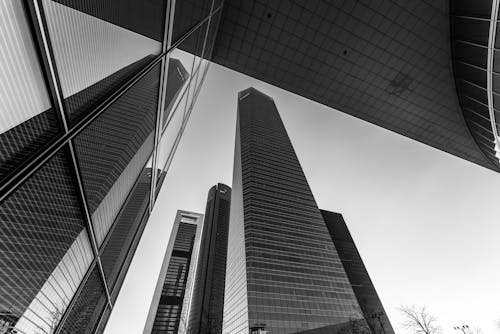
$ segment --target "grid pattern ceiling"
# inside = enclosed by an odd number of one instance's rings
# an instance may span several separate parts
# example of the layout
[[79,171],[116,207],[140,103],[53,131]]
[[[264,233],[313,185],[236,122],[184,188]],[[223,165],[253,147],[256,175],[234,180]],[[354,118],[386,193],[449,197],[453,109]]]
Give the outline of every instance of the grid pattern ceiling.
[[493,170],[500,171],[481,151],[474,141],[467,127],[458,101],[452,73],[449,28],[450,23],[448,1],[416,1],[395,2],[389,0],[367,1],[331,1],[313,0],[305,2],[287,0],[279,1],[258,0],[254,1],[226,0],[212,61],[264,81],[403,135]]

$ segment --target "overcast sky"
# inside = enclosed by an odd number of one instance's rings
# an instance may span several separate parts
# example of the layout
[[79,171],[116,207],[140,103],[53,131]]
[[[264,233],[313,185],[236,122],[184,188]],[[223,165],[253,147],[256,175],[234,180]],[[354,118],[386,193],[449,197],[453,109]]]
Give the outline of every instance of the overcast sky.
[[142,333],[146,317],[175,215],[178,209],[204,213],[208,189],[219,181],[231,186],[233,162],[237,92],[252,86],[273,97],[320,209],[342,212],[396,333],[407,333],[400,327],[401,317],[396,308],[400,305],[427,305],[447,334],[455,332],[451,327],[464,323],[482,328],[485,334],[500,333],[495,324],[500,318],[500,241],[499,207],[500,191],[500,175],[491,171],[350,116],[225,68],[212,64],[187,127],[138,248],[104,334]]

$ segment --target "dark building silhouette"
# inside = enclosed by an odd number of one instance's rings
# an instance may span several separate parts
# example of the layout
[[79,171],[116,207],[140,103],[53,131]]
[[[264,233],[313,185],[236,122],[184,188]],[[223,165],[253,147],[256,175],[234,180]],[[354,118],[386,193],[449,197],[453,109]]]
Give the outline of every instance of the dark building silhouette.
[[255,89],[249,88],[239,93],[232,194],[229,233],[223,333],[248,333],[250,328],[261,327],[273,334],[294,333],[339,324],[353,320],[362,320],[363,316],[338,254],[334,247],[322,216],[318,208],[273,100]]
[[194,280],[194,276],[198,259],[203,215],[185,211],[178,211],[175,220],[160,274],[154,294],[144,331],[144,334],[169,334],[186,333],[192,297]]
[[208,196],[203,227],[197,271],[194,288],[189,325],[188,333],[193,334],[221,334],[222,332],[225,278],[226,273],[227,251],[230,206],[231,196],[231,188],[226,185],[220,183],[210,189]]
[[333,242],[342,262],[344,268],[367,323],[374,334],[395,334],[393,329],[364,264],[344,220],[341,214],[322,210],[321,212]]

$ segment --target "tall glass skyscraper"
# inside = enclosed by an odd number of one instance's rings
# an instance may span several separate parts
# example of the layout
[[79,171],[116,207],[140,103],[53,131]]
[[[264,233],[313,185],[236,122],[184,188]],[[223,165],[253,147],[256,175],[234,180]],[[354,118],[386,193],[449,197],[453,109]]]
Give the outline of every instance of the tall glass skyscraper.
[[202,235],[199,258],[192,302],[188,333],[193,334],[222,334],[222,329],[224,297],[229,221],[231,193],[231,188],[226,185],[220,183],[210,189],[208,196]]
[[252,88],[239,92],[232,195],[229,233],[224,312],[224,333],[248,333],[251,327],[264,327],[273,334],[297,333],[319,328],[324,328],[363,319],[363,315],[337,252],[334,246],[272,98]]
[[143,334],[183,334],[187,331],[189,316],[191,312],[192,299],[198,261],[203,221],[203,215],[191,212],[179,210],[176,216],[158,280]]
[[129,0],[117,1],[87,0],[5,0],[0,3],[0,322],[8,331],[28,334],[49,333],[93,333],[102,331],[115,301],[162,182],[204,80],[221,10],[220,4],[215,1],[182,2]]

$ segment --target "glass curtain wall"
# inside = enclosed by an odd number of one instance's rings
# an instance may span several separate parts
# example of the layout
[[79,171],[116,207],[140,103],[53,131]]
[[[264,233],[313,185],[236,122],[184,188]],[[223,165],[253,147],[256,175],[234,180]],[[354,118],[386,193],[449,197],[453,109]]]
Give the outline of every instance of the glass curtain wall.
[[2,333],[42,334],[61,333],[99,333],[103,331],[164,177],[186,125],[207,71],[222,6],[217,1],[67,0],[5,0],[0,3],[0,165],[0,320]]

